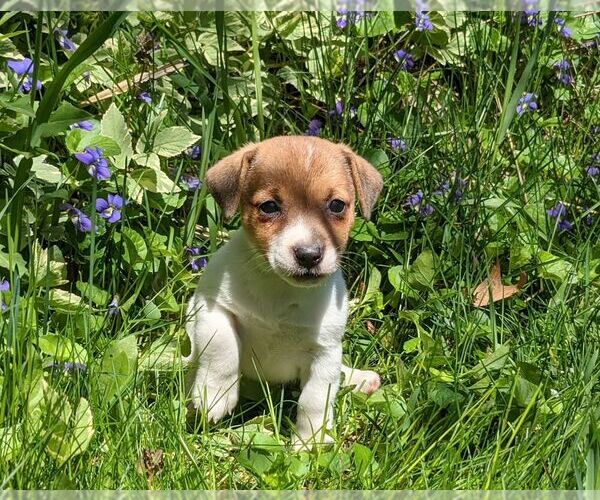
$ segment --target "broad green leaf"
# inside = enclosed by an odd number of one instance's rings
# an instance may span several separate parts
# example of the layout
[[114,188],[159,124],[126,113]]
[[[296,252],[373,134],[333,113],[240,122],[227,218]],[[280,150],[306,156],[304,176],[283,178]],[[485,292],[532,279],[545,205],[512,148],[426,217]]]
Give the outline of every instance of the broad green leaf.
[[121,169],[126,168],[127,164],[132,158],[134,154],[132,144],[132,139],[127,125],[123,116],[115,104],[112,103],[104,115],[101,122],[101,135],[114,140],[120,149],[120,153],[114,155],[112,161],[116,168]]
[[545,251],[540,251],[537,256],[541,264],[539,267],[540,273],[543,278],[559,282],[563,282],[568,279],[571,282],[577,281],[577,277],[573,265],[565,260]]
[[81,281],[77,281],[76,285],[77,289],[81,292],[82,296],[86,298],[91,300],[96,306],[103,307],[107,306],[110,300],[110,295],[109,293],[94,285],[90,285],[89,283]]
[[127,227],[123,227],[122,234],[125,245],[125,251],[123,257],[126,262],[134,269],[141,269],[147,257],[148,251],[144,238],[139,233],[132,229]]
[[87,112],[78,108],[67,102],[63,102],[51,115],[47,123],[43,124],[36,128],[36,135],[33,140],[34,143],[39,138],[55,136],[62,133],[68,129],[70,125],[93,117]]
[[129,336],[122,339],[111,341],[102,358],[99,376],[97,378],[98,392],[101,402],[108,404],[116,396],[122,393],[123,391],[133,379],[136,369],[138,352],[136,339],[135,336]]
[[424,250],[415,260],[411,266],[408,276],[408,280],[411,285],[412,286],[418,289],[427,290],[431,288],[433,284],[435,275],[434,258],[433,253],[429,250]]
[[38,346],[43,353],[51,357],[56,361],[67,361],[83,363],[83,364],[87,363],[87,353],[84,348],[73,340],[57,334],[48,334],[40,337],[37,341]]
[[80,296],[61,289],[51,289],[49,292],[49,303],[55,310],[68,313],[76,312],[85,307]]
[[42,286],[53,287],[68,283],[67,276],[66,264],[64,263],[62,255],[58,247],[50,247],[51,255],[52,259],[48,257],[49,250],[41,246],[39,242],[35,240],[32,246],[32,253],[33,273],[36,283]]
[[171,340],[159,339],[151,344],[149,348],[141,354],[139,364],[139,369],[143,371],[173,371],[178,369],[182,363],[182,358],[178,342]]
[[94,434],[93,419],[92,411],[88,402],[85,398],[81,398],[78,405],[69,422],[64,428],[61,426],[57,429],[53,431],[47,445],[47,452],[61,465],[73,457],[84,452],[87,448]]
[[200,139],[201,138],[193,133],[185,127],[175,126],[161,130],[156,134],[153,145],[153,152],[160,156],[167,157],[172,157],[177,156]]
[[161,318],[161,313],[159,309],[153,301],[147,301],[142,309],[142,313],[145,318],[151,320],[157,320]]
[[151,192],[167,194],[170,193],[176,193],[180,192],[180,188],[165,173],[160,170],[156,170],[151,168],[143,168],[141,169],[137,169],[131,173],[131,178],[141,187]]
[[54,184],[61,184],[66,180],[59,168],[46,162],[47,155],[41,155],[34,158],[31,170],[35,178]]

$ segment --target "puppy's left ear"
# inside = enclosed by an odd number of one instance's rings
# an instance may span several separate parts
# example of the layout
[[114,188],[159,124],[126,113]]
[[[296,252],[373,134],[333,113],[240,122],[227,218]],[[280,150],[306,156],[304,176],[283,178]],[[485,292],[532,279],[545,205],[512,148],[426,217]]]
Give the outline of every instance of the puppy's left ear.
[[347,159],[350,169],[355,189],[361,208],[362,216],[369,221],[372,210],[383,187],[383,178],[376,168],[363,158],[357,154],[347,146],[342,146],[343,152]]

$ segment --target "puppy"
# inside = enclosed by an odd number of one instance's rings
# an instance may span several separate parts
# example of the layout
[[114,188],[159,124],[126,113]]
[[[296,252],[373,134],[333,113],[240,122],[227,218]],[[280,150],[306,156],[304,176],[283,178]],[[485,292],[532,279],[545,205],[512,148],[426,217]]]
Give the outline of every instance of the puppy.
[[363,216],[368,219],[383,185],[382,177],[374,167],[347,147],[314,137],[293,136],[275,138],[246,146],[218,162],[206,172],[206,185],[228,219],[241,209],[242,226],[211,259],[188,306],[187,332],[191,342],[186,385],[191,413],[200,411],[212,422],[230,414],[238,403],[240,376],[280,383],[300,380],[301,390],[298,405],[295,447],[332,441],[324,431],[332,428],[334,401],[343,371],[347,383],[368,394],[379,388],[380,380],[376,372],[353,369],[342,364],[342,339],[348,315],[347,291],[340,267],[340,259],[354,221],[355,198],[359,201]]

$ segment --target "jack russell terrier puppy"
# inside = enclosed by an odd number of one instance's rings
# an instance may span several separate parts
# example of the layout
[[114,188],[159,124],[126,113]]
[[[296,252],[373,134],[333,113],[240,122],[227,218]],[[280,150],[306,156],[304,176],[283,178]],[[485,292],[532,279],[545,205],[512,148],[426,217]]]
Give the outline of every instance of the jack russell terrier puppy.
[[211,259],[188,306],[187,332],[191,342],[186,387],[191,415],[200,412],[210,421],[217,421],[232,412],[238,401],[241,376],[277,383],[300,381],[301,389],[298,405],[295,448],[333,441],[324,431],[332,428],[334,401],[343,371],[346,383],[369,395],[380,387],[380,378],[376,372],[353,369],[342,364],[342,340],[348,316],[348,297],[339,262],[354,221],[355,198],[359,201],[363,216],[368,219],[383,185],[381,174],[369,163],[346,146],[314,137],[292,136],[272,138],[257,144],[250,144],[221,160],[208,170],[205,181],[210,192],[222,209],[225,218],[231,218],[240,208],[242,226]]

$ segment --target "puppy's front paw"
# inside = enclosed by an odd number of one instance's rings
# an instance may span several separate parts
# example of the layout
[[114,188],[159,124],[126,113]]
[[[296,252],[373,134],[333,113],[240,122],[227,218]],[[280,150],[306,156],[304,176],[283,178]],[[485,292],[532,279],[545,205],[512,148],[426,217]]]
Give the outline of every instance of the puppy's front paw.
[[238,396],[234,389],[226,391],[215,390],[203,385],[198,391],[191,391],[187,405],[188,409],[188,419],[195,418],[199,415],[204,415],[208,423],[220,421],[223,418],[232,413],[237,404]]
[[344,372],[346,377],[343,385],[354,385],[353,392],[361,392],[370,395],[382,386],[380,377],[376,372],[369,370],[363,370],[346,368]]

